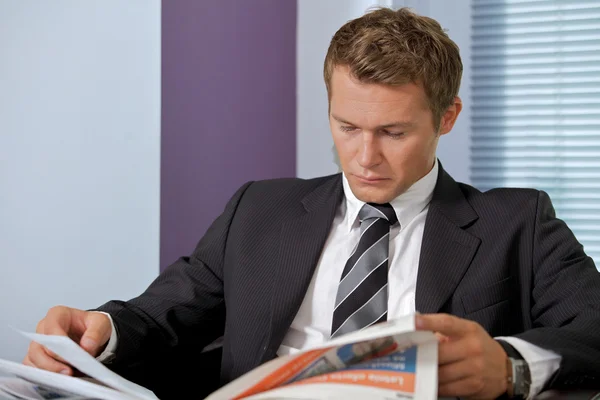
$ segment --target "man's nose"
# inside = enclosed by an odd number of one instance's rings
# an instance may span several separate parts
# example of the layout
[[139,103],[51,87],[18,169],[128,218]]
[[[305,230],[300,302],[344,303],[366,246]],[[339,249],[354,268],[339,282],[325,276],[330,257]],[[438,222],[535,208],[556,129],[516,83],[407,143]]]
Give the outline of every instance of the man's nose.
[[369,168],[373,167],[377,165],[381,162],[381,155],[380,146],[377,139],[374,135],[366,132],[363,136],[358,155],[357,159],[359,165],[364,168]]

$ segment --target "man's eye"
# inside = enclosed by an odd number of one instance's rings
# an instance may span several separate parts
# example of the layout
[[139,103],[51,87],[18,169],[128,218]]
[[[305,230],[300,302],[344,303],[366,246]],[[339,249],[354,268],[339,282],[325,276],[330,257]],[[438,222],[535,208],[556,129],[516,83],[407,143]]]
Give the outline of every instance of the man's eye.
[[340,129],[344,132],[351,132],[356,130],[358,128],[351,126],[341,126]]
[[385,134],[394,139],[396,139],[400,138],[406,134],[403,132],[390,132],[386,131]]

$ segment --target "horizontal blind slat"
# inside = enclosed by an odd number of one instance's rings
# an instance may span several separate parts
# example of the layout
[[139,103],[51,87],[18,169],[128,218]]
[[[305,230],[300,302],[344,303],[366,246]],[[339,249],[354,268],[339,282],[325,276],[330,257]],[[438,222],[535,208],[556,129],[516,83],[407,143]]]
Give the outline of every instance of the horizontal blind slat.
[[472,0],[471,93],[471,183],[482,190],[491,190],[498,187],[529,187],[546,191],[552,198],[558,217],[566,221],[588,253],[600,268],[600,0]]

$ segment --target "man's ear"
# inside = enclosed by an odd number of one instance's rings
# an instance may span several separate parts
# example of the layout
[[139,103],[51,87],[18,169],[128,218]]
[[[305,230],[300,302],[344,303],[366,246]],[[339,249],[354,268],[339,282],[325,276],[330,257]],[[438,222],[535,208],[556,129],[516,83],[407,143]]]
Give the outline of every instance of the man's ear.
[[442,135],[446,134],[451,131],[462,109],[462,100],[457,96],[456,96],[452,105],[448,108],[444,114],[441,119],[440,126],[438,133]]

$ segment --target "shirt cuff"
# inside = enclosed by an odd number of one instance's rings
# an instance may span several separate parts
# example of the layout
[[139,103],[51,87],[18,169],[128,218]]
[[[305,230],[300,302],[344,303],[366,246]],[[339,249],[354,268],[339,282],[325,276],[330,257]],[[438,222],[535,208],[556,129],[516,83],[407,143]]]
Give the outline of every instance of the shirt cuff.
[[105,312],[95,311],[101,313],[105,315],[109,318],[111,325],[111,335],[109,340],[103,352],[98,356],[96,358],[99,362],[104,363],[109,363],[114,357],[118,342],[117,332],[113,321],[111,315]]
[[541,392],[543,388],[555,372],[559,369],[562,357],[553,351],[541,348],[524,340],[514,337],[496,337],[495,339],[503,340],[513,346],[521,355],[527,363],[530,370],[531,378],[530,392],[527,399],[531,399]]

